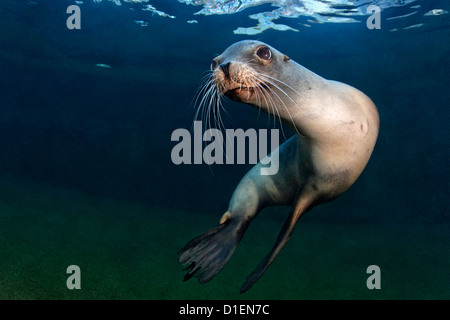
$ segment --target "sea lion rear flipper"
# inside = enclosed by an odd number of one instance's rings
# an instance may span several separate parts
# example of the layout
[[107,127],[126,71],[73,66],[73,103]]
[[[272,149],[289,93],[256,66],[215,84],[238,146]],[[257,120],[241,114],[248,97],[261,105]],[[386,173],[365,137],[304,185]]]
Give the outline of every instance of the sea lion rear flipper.
[[240,293],[244,293],[253,286],[256,282],[264,273],[277,256],[288,241],[300,216],[307,210],[310,202],[304,201],[299,201],[292,211],[277,238],[275,245],[259,264],[255,270],[248,276],[245,282],[240,289]]
[[210,281],[225,265],[229,260],[231,256],[234,252],[248,225],[244,226],[231,218],[193,239],[186,244],[178,253],[181,254],[179,258],[179,263],[183,265],[188,272],[184,278],[184,282],[195,276],[201,284]]

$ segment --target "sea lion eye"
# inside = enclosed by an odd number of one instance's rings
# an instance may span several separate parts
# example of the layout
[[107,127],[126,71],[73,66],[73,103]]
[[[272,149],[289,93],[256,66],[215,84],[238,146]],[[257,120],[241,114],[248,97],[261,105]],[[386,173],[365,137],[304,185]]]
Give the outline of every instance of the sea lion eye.
[[256,53],[260,59],[261,58],[263,60],[271,60],[272,56],[272,54],[271,50],[267,47],[260,47]]
[[217,68],[218,64],[217,62],[213,60],[211,63],[210,67],[211,71],[213,71]]

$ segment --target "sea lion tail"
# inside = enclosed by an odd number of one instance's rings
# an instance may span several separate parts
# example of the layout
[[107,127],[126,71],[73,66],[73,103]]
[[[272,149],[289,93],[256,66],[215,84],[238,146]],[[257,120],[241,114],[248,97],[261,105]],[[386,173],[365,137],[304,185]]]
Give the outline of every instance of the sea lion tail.
[[188,271],[184,277],[184,281],[188,280],[194,275],[200,283],[204,283],[210,281],[214,276],[218,274],[229,260],[234,252],[245,231],[248,227],[248,223],[244,225],[231,218],[213,228],[198,236],[190,241],[178,252],[180,255],[178,262],[185,268],[184,271]]

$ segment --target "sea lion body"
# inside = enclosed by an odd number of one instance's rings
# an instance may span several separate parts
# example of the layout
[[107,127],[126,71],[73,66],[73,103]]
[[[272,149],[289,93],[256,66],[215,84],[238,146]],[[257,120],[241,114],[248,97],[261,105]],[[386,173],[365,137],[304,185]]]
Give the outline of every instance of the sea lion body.
[[279,172],[274,175],[261,175],[261,162],[256,165],[244,176],[234,192],[227,211],[222,217],[219,225],[189,242],[181,251],[180,262],[190,270],[185,277],[185,281],[194,275],[202,282],[207,282],[219,272],[230,258],[252,219],[265,207],[273,205],[292,205],[291,213],[273,248],[241,287],[241,292],[248,290],[262,275],[287,242],[299,217],[314,206],[334,199],[346,191],[357,179],[367,164],[376,142],[379,128],[379,117],[375,105],[365,94],[350,86],[336,81],[327,80],[310,71],[268,45],[258,41],[246,40],[232,45],[212,62],[214,86],[223,94],[234,100],[250,104],[278,118],[297,133],[273,152],[279,152]]

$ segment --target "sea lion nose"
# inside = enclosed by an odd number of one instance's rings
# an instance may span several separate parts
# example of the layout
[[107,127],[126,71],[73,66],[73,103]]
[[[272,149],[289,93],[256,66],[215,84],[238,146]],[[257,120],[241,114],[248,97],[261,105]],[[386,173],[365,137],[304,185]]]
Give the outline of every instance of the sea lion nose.
[[230,62],[226,62],[228,63],[224,63],[220,64],[220,67],[224,73],[225,77],[228,78],[229,78],[229,70]]

